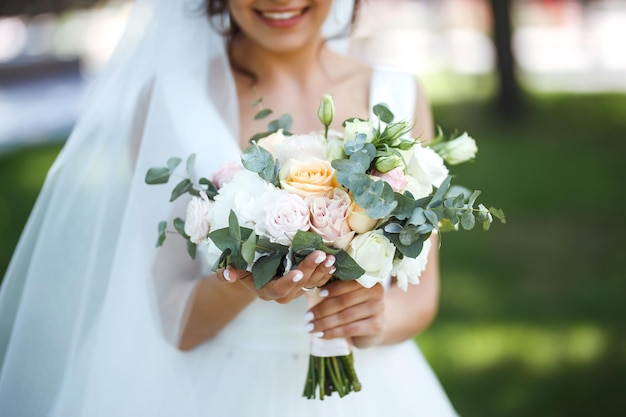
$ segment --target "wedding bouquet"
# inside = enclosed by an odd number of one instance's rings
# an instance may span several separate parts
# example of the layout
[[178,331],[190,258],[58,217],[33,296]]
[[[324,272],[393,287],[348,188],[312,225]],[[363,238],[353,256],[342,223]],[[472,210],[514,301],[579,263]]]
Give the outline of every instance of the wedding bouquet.
[[[373,107],[375,118],[368,120],[353,118],[345,121],[341,132],[328,130],[335,112],[331,96],[324,96],[317,112],[325,132],[302,135],[290,133],[291,119],[285,115],[269,123],[268,131],[255,135],[241,157],[241,164],[227,164],[209,179],[192,180],[196,155],[187,158],[187,176],[174,187],[170,202],[187,193],[192,195],[187,207],[186,219],[174,218],[173,226],[187,241],[189,253],[194,258],[199,247],[210,260],[214,270],[230,265],[251,272],[257,289],[288,271],[316,249],[336,257],[332,280],[356,280],[367,289],[394,276],[399,287],[406,290],[409,283],[418,284],[421,272],[425,269],[430,236],[435,230],[472,229],[478,222],[486,231],[495,217],[505,222],[503,211],[475,204],[480,192],[452,186],[447,164],[457,164],[474,158],[477,148],[474,140],[466,134],[450,139],[441,134],[428,144],[407,137],[412,127],[408,121],[395,121],[390,109],[381,103]],[[354,367],[350,345],[346,339],[324,340],[312,337],[310,361],[303,395],[312,400],[318,393],[320,400],[336,391],[341,396],[361,389]],[[166,166],[151,168],[146,175],[147,184],[167,183],[182,159],[171,157]],[[159,223],[158,247],[165,241],[167,222]],[[266,117],[272,112],[266,108],[257,114],[257,119]],[[315,293],[306,293],[310,303],[316,303]]]

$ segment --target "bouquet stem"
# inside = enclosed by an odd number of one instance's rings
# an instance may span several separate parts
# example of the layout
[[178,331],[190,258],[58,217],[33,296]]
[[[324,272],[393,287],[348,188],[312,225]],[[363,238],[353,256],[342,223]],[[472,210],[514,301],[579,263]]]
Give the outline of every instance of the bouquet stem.
[[[361,385],[356,374],[353,357],[349,341],[345,338],[329,339],[321,339],[311,334],[311,353],[309,357],[309,365],[303,395],[308,399],[315,399],[319,395],[320,401],[336,392],[341,398],[351,392],[361,391]],[[321,301],[317,293],[306,293],[307,303],[310,307]]]
[[351,392],[357,392],[361,390],[361,385],[355,372],[352,353],[343,356],[323,357],[310,355],[309,360],[309,366],[303,394],[307,399],[315,399],[317,393],[321,401],[326,397],[332,395],[335,391],[341,397],[343,397]]

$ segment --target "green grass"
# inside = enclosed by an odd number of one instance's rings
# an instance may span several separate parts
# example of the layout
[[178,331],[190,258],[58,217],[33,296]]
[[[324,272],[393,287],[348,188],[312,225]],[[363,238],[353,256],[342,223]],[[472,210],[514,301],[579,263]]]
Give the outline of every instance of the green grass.
[[[484,101],[451,104],[442,101],[434,107],[436,122],[447,130],[468,130],[479,142],[477,162],[458,166],[453,171],[466,187],[482,189],[481,201],[505,209],[508,224],[495,224],[487,234],[478,230],[443,235],[441,311],[435,323],[417,339],[461,416],[468,417],[571,417],[622,416],[626,407],[626,317],[624,312],[626,229],[622,216],[626,211],[626,199],[622,194],[626,171],[623,159],[626,152],[626,96],[610,95],[573,95],[529,96],[529,112],[513,120],[499,118]],[[0,274],[4,270],[46,172],[60,148],[56,144],[0,155],[0,234]]]

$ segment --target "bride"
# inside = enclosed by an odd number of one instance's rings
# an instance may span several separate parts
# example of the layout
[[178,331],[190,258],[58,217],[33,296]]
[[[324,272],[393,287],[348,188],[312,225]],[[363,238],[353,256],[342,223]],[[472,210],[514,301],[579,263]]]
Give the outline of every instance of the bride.
[[[249,273],[229,267],[212,274],[205,262],[189,260],[182,239],[169,238],[161,249],[154,248],[158,220],[179,215],[185,206],[168,204],[167,187],[147,187],[144,182],[145,170],[170,158],[197,153],[198,174],[210,175],[226,163],[235,162],[253,134],[265,130],[264,121],[254,121],[258,101],[278,114],[289,113],[294,119],[293,132],[320,130],[316,109],[323,94],[332,94],[336,106],[335,129],[348,117],[368,117],[372,104],[387,102],[399,118],[415,120],[413,135],[431,139],[433,130],[429,105],[410,75],[369,66],[339,53],[333,43],[348,31],[355,7],[353,0],[208,0],[137,0],[118,49],[87,99],[83,115],[51,170],[12,259],[0,293],[0,414],[10,416],[346,416],[456,416],[440,385],[411,338],[430,324],[438,306],[437,242],[433,241],[421,282],[405,292],[392,284],[366,289],[355,282],[334,282],[325,286],[322,301],[308,310],[303,295],[308,288],[324,286],[334,271],[334,258],[316,250],[294,269],[256,291]],[[340,399],[335,396],[320,401],[301,398],[308,362],[310,334],[323,339],[348,338],[355,347],[355,365],[364,389]]]

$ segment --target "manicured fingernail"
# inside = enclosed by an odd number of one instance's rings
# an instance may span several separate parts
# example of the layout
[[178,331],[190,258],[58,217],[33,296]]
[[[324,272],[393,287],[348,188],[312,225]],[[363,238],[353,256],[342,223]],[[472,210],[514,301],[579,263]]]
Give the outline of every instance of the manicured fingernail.
[[320,298],[324,298],[328,296],[329,294],[328,290],[324,289],[323,289],[319,291],[318,295]]
[[230,276],[230,271],[228,267],[223,270],[223,276],[226,281],[231,282],[232,282],[232,280]]
[[330,275],[332,275],[336,272],[336,268],[334,267],[328,271],[329,276]]
[[312,336],[318,338],[322,338],[324,336],[324,332],[316,332],[311,334]]
[[323,265],[326,267],[331,267],[335,262],[335,258],[332,258],[328,259],[326,263]]
[[299,282],[303,277],[303,272],[299,271],[296,271],[293,277],[292,276],[292,280],[295,284],[295,282]]
[[314,314],[310,311],[305,314],[305,322],[311,322],[314,318]]
[[326,255],[324,254],[322,254],[318,256],[314,259],[314,263],[316,264],[319,264],[326,259]]
[[314,325],[313,323],[309,323],[305,325],[304,329],[306,332],[310,332],[314,329]]

